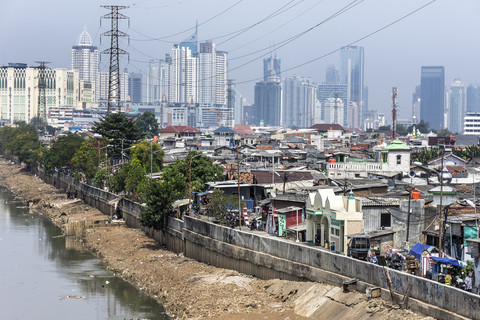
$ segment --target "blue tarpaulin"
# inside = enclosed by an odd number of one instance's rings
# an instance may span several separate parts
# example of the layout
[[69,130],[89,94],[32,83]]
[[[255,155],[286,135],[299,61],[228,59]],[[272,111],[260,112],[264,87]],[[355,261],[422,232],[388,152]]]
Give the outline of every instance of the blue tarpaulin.
[[459,260],[449,258],[431,257],[431,259],[437,263],[453,265],[453,266],[462,267]]
[[426,249],[430,252],[436,247],[428,245],[417,243],[411,248],[408,254],[413,256],[418,260],[420,261],[423,250]]

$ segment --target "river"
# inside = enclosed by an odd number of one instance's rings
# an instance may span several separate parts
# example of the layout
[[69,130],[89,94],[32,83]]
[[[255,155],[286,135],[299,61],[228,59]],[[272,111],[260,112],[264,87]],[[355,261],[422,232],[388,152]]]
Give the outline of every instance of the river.
[[23,203],[15,199],[7,189],[0,187],[0,319],[30,319],[34,320],[53,319],[149,319],[164,320],[169,319],[163,307],[136,287],[113,275],[99,259],[89,252],[83,250],[81,243],[70,237],[63,237],[60,229],[47,219],[30,213]]

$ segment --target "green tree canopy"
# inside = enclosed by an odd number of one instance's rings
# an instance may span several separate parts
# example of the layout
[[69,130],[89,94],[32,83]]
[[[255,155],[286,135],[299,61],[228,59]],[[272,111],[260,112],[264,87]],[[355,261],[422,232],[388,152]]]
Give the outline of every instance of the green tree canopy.
[[143,135],[131,118],[128,118],[124,113],[111,113],[107,117],[101,118],[99,122],[95,122],[91,132],[98,134],[107,139],[111,147],[108,148],[108,152],[112,158],[121,158],[122,149],[125,149],[136,143],[143,138]]
[[45,153],[43,157],[43,162],[46,173],[50,173],[54,172],[55,168],[58,168],[72,165],[72,159],[77,151],[82,145],[84,141],[84,137],[78,134],[71,133],[67,133],[66,135],[59,136],[58,138],[54,139],[49,148]]
[[71,161],[74,168],[80,173],[89,181],[94,178],[98,167],[98,154],[97,141],[91,138],[88,138],[82,142],[81,146],[77,149]]
[[134,147],[129,150],[131,155],[131,160],[135,159],[139,160],[141,164],[144,168],[147,173],[154,172],[159,172],[163,167],[163,162],[164,152],[159,144],[155,142],[143,141],[142,142],[135,144]]
[[413,126],[421,132],[419,133],[423,133],[424,134],[429,132],[429,122],[424,122],[424,120],[421,120],[420,122],[414,125],[409,126],[407,129],[408,132],[412,132],[413,128]]
[[451,136],[454,134],[451,131],[446,128],[442,129],[438,131],[437,132],[437,136],[442,137]]
[[396,127],[396,131],[398,135],[402,136],[406,136],[408,133],[407,129],[402,124],[398,124]]
[[158,135],[159,124],[155,117],[154,113],[150,112],[151,111],[146,111],[140,117],[139,116],[135,122],[140,131],[140,133],[145,134],[146,138],[150,139],[157,135]]
[[44,151],[40,144],[38,133],[35,128],[27,124],[26,126],[13,128],[9,127],[2,127],[0,133],[0,142],[2,146],[2,150],[6,153],[18,157],[20,161],[24,162],[28,165],[38,164]]

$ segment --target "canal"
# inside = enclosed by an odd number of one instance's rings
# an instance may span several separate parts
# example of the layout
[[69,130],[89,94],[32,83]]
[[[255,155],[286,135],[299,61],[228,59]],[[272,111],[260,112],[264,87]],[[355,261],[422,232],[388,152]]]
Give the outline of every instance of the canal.
[[163,307],[140,290],[108,271],[102,261],[83,249],[81,243],[69,237],[63,237],[60,229],[47,219],[30,213],[23,203],[15,199],[11,192],[0,186],[0,314],[2,319],[120,319],[151,319],[164,320],[168,319]]

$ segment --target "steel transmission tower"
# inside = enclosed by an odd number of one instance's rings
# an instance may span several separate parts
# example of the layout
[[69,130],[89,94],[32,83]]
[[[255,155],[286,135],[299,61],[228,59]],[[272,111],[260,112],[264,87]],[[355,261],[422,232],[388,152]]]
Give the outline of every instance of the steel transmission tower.
[[39,64],[38,69],[38,88],[39,95],[38,104],[37,117],[36,126],[38,130],[41,122],[44,126],[47,122],[47,117],[46,94],[46,65],[50,62],[44,61],[34,61]]
[[128,55],[128,52],[119,48],[119,37],[127,37],[129,40],[129,35],[123,32],[118,30],[120,19],[124,19],[129,21],[130,18],[118,12],[129,7],[127,6],[102,5],[101,7],[111,10],[111,12],[101,17],[101,19],[111,19],[111,29],[108,31],[103,33],[102,36],[109,36],[111,40],[111,47],[101,52],[104,54],[109,54],[110,56],[109,74],[108,95],[108,105],[107,114],[110,114],[112,108],[117,107],[119,113],[121,110],[121,105],[120,103],[121,97],[119,55],[124,54]]

